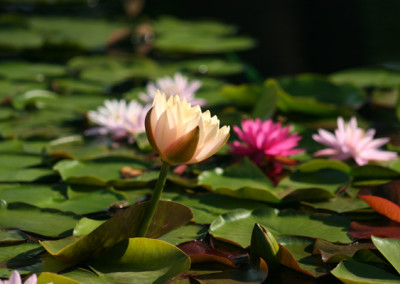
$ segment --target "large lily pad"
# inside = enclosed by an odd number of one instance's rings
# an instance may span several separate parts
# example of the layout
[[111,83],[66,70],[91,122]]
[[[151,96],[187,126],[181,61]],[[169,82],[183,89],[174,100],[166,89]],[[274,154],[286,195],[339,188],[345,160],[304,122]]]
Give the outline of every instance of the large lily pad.
[[399,274],[400,272],[400,258],[397,252],[399,251],[400,245],[400,239],[380,238],[373,236],[372,235],[371,239],[374,244],[378,249],[393,266]]
[[344,218],[336,216],[318,215],[310,215],[302,213],[297,213],[284,211],[280,212],[278,210],[268,207],[262,209],[258,209],[253,211],[241,209],[234,210],[222,215],[213,221],[210,227],[210,232],[213,236],[227,240],[239,244],[244,247],[250,246],[250,239],[252,230],[255,223],[259,223],[274,235],[278,237],[285,235],[301,236],[313,238],[319,238],[334,242],[349,243],[351,240],[347,233],[348,228],[350,221]]
[[347,284],[367,284],[399,283],[400,277],[396,275],[390,273],[386,271],[375,266],[358,262],[351,260],[345,260],[340,263],[336,268],[331,271],[332,274],[343,282]]
[[228,195],[237,198],[243,198],[261,201],[273,202],[274,203],[279,203],[278,193],[283,191],[279,189],[275,189],[271,181],[248,159],[244,157],[243,161],[224,170],[220,168],[218,168],[213,171],[204,171],[199,177],[199,184],[218,194]]
[[86,162],[82,162],[75,160],[65,160],[61,161],[54,166],[54,169],[58,171],[66,183],[76,184],[80,184],[98,186],[106,186],[113,183],[123,184],[129,182],[138,186],[146,185],[150,181],[157,177],[152,175],[149,180],[147,175],[140,175],[129,180],[124,181],[121,174],[122,167],[129,166],[135,169],[144,170],[147,168],[146,164],[137,160],[124,158],[105,158],[103,159],[97,159]]
[[53,237],[59,236],[73,229],[78,220],[77,216],[72,214],[68,214],[55,210],[46,210],[24,204],[10,204],[7,209],[7,206],[0,207],[0,229],[18,229],[23,231],[30,232],[44,236]]
[[[76,236],[55,241],[45,241],[41,242],[48,252],[55,257],[65,261],[76,261],[98,256],[106,251],[115,244],[131,237],[135,237],[137,233],[148,204],[148,202],[131,206],[127,209],[118,211],[115,216],[107,221],[85,236]],[[187,223],[193,217],[190,209],[177,203],[165,201],[161,201],[158,207],[146,237],[156,238],[166,233]]]

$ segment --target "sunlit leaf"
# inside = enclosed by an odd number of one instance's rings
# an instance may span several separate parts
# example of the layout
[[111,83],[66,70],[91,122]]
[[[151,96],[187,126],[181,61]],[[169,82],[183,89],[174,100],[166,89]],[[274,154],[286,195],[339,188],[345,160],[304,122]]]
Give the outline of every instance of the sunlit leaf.
[[46,210],[24,204],[10,204],[8,208],[4,207],[0,208],[0,229],[18,229],[24,231],[30,232],[45,236],[56,237],[73,229],[78,219],[77,215],[68,214],[55,210]]
[[[76,261],[98,256],[106,251],[115,244],[131,237],[135,237],[142,219],[146,211],[148,203],[141,203],[130,207],[124,210],[117,211],[114,217],[105,222],[85,236],[76,236],[55,241],[42,241],[41,243],[51,255],[66,261]],[[166,233],[187,223],[192,217],[191,211],[186,207],[177,203],[165,201],[161,201],[157,209],[156,214],[152,221],[150,228],[146,236],[156,238]]]
[[[288,211],[279,212],[275,209],[268,207],[264,209],[258,209],[253,211],[241,209],[238,209],[222,215],[212,222],[210,228],[210,232],[213,236],[231,241],[245,247],[250,245],[251,232],[255,223],[259,223],[278,238],[283,235],[290,235],[324,239],[333,242],[349,243],[351,240],[347,234],[347,230],[350,222],[346,219],[338,216],[314,215],[310,215],[302,213],[295,213]],[[328,227],[326,224],[330,224]]]
[[399,274],[400,272],[400,258],[398,252],[400,248],[400,239],[379,238],[379,237],[372,236],[371,239],[374,244],[377,248],[393,266],[397,271]]
[[236,164],[224,170],[219,168],[218,168],[213,171],[203,171],[199,178],[199,184],[208,188],[212,191],[216,193],[231,196],[237,198],[243,198],[277,203],[281,201],[277,196],[282,190],[274,188],[272,183],[249,159],[245,158],[242,162]]
[[349,284],[367,284],[399,283],[400,277],[375,266],[371,265],[350,260],[345,260],[340,263],[336,268],[331,271],[332,274],[344,283]]

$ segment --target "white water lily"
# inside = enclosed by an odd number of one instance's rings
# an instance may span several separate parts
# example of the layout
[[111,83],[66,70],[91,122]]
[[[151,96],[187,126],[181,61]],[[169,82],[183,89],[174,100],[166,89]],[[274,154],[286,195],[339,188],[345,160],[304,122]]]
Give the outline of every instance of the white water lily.
[[103,106],[101,106],[95,111],[88,111],[88,118],[94,123],[99,125],[90,129],[85,133],[88,135],[106,135],[110,134],[115,140],[119,140],[129,136],[131,143],[133,138],[131,134],[140,133],[145,131],[145,127],[144,123],[146,114],[151,106],[144,106],[133,100],[128,103],[124,100],[115,100],[106,100]]
[[201,99],[195,97],[195,93],[201,86],[201,82],[197,80],[190,82],[187,77],[179,73],[176,73],[173,78],[167,76],[162,78],[157,79],[155,83],[150,82],[147,86],[147,93],[140,93],[140,99],[147,103],[151,103],[153,101],[157,91],[165,94],[167,98],[177,95],[181,98],[185,98],[187,102],[194,106],[196,105],[205,106],[205,100]]
[[166,95],[157,92],[154,99],[153,106],[148,113],[146,117],[146,134],[151,144],[161,156],[162,160],[171,165],[186,164],[191,164],[201,162],[214,154],[225,144],[229,137],[230,126],[219,127],[220,123],[216,116],[211,117],[209,110],[202,112],[198,105],[193,107],[187,102],[185,98],[181,99],[177,96],[172,96],[167,100]]

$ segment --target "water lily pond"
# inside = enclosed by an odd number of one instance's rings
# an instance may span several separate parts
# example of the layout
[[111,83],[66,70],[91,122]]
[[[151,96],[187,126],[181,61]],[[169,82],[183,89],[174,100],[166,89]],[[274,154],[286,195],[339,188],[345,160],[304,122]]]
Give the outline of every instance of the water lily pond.
[[[5,0],[0,21],[0,283],[62,283],[400,283],[400,141],[399,64],[384,64],[344,69],[327,74],[301,73],[290,75],[267,75],[242,58],[257,47],[257,39],[241,32],[235,25],[216,20],[185,19],[166,15],[153,16],[140,14],[143,1],[122,1],[119,6],[106,1],[101,11],[96,8],[100,1],[17,1]],[[84,16],[76,12],[83,7],[96,11]]]

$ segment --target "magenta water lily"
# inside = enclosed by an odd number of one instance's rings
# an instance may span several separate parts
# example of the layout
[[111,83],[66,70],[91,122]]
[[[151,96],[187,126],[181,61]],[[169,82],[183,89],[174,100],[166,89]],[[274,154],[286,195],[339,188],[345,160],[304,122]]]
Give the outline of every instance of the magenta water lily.
[[290,126],[283,127],[280,122],[274,123],[271,119],[264,121],[257,119],[253,120],[249,119],[241,122],[241,128],[235,125],[233,128],[240,141],[235,141],[230,144],[231,149],[230,153],[234,155],[243,156],[247,156],[256,164],[261,167],[267,166],[268,162],[272,162],[268,171],[272,175],[276,175],[282,171],[281,163],[278,162],[279,157],[285,157],[298,154],[304,152],[304,149],[296,149],[301,138],[296,132],[290,134]]
[[389,138],[382,138],[374,139],[375,129],[370,129],[366,131],[358,127],[356,118],[352,117],[348,123],[345,123],[343,117],[338,117],[337,122],[338,128],[336,129],[334,134],[323,129],[318,129],[318,133],[312,136],[314,140],[329,147],[325,149],[316,152],[313,156],[331,156],[332,159],[345,160],[352,158],[359,165],[363,165],[367,164],[371,161],[388,161],[397,159],[397,153],[389,151],[380,150],[379,148],[389,142]]

